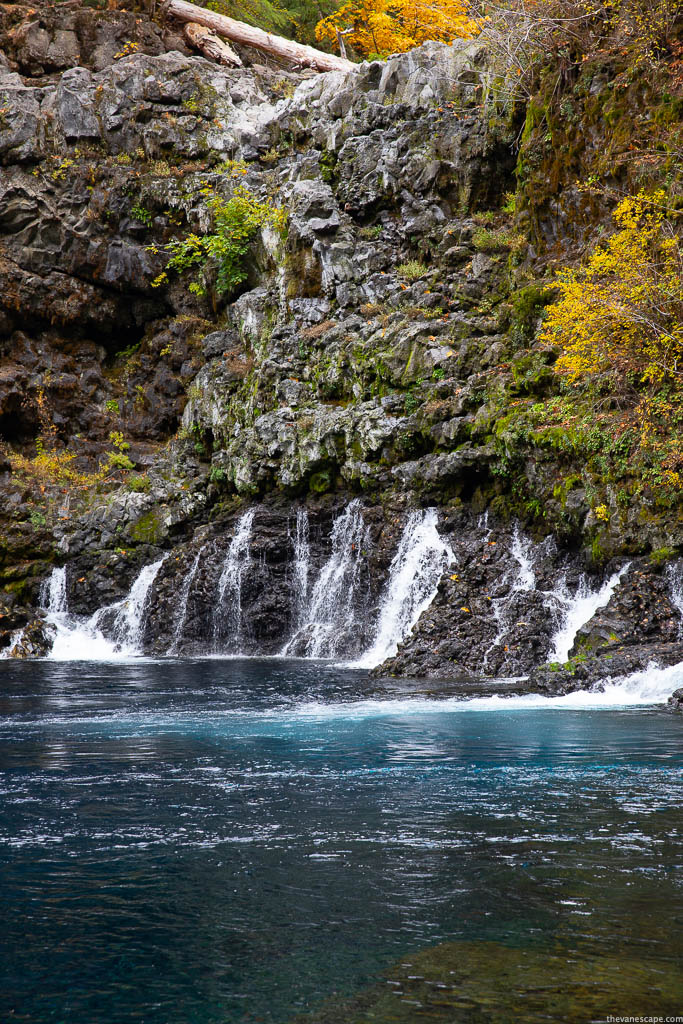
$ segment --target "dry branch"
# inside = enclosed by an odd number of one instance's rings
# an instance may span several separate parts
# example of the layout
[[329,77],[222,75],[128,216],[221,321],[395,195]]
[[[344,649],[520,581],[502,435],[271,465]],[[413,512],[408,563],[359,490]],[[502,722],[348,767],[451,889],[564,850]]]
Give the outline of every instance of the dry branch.
[[199,24],[232,41],[243,45],[250,46],[293,64],[313,68],[318,71],[351,70],[358,66],[348,60],[284,38],[197,6],[184,0],[167,0],[164,9],[167,14],[181,21]]
[[238,67],[242,66],[242,61],[232,48],[214,32],[208,28],[195,22],[187,22],[184,27],[184,36],[189,45],[198,50],[207,57],[226,65]]

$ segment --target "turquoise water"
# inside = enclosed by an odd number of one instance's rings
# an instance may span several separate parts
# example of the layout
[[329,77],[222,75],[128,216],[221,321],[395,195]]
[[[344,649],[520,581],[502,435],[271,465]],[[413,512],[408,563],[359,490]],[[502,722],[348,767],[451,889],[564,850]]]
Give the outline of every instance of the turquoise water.
[[[683,761],[683,719],[660,708],[525,707],[523,697],[482,705],[422,696],[407,685],[381,691],[366,675],[307,662],[235,661],[3,664],[0,703],[0,853],[3,920],[0,936],[0,1020],[81,1024],[232,1024],[238,1022],[397,1020],[495,1021],[505,1019],[491,1006],[501,964],[523,955],[548,982],[569,961],[587,965],[580,985],[613,1011],[603,991],[608,974],[623,993],[630,964],[644,969],[637,986],[650,1013],[675,1012],[683,940],[683,817],[680,810]],[[476,965],[477,988],[449,1005],[406,988],[427,982],[390,981],[392,969],[416,956],[436,992],[448,958]],[[510,989],[510,1020],[538,1019],[518,1005]],[[564,1019],[551,1008],[541,1019]]]

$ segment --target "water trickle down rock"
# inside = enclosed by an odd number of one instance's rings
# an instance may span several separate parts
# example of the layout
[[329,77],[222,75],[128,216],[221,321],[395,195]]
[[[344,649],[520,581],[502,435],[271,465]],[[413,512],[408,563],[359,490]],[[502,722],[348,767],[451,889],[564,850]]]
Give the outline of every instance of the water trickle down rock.
[[669,564],[666,569],[666,575],[671,603],[678,613],[680,617],[679,632],[679,638],[683,640],[683,560],[678,560]]
[[239,520],[232,540],[228,548],[218,583],[216,604],[214,612],[213,623],[214,646],[229,647],[233,653],[240,653],[243,645],[242,586],[244,577],[251,563],[250,545],[254,514],[254,510],[250,509]]
[[195,578],[201,558],[207,545],[203,545],[199,550],[194,558],[193,563],[183,583],[179,598],[179,613],[177,618],[173,641],[169,649],[168,654],[177,654],[181,645],[188,614],[188,605],[193,582]]
[[297,513],[295,533],[293,540],[294,557],[293,568],[293,611],[295,627],[297,630],[303,625],[309,593],[310,547],[310,536],[308,512],[306,508],[298,508]]
[[566,580],[562,578],[555,590],[546,594],[548,607],[559,619],[560,624],[552,639],[551,651],[548,660],[552,662],[564,663],[568,660],[578,632],[595,614],[601,608],[606,606],[620,581],[629,568],[630,562],[611,575],[598,589],[592,589],[589,580],[583,576],[575,593],[571,595],[567,589]]
[[[491,607],[496,625],[496,634],[484,654],[483,669],[487,670],[490,655],[503,644],[513,630],[517,616],[517,595],[535,590],[536,584],[536,577],[534,569],[534,554],[532,542],[520,534],[519,526],[515,525],[510,550],[515,563],[504,573],[501,583],[509,588],[508,592],[501,597],[491,599]],[[488,518],[486,514],[480,521],[479,526],[484,529],[483,543],[488,544],[492,532],[488,525]]]
[[388,579],[383,593],[374,641],[370,647],[353,665],[360,668],[374,668],[397,653],[399,644],[410,632],[424,610],[429,607],[436,593],[441,576],[455,558],[450,546],[440,537],[437,529],[438,517],[436,508],[412,511],[408,516],[397,551],[391,563]]
[[358,652],[365,638],[368,600],[367,581],[365,574],[366,554],[370,544],[369,533],[363,518],[361,501],[355,498],[335,520],[331,535],[332,550],[313,587],[300,626],[282,651],[282,655],[312,658],[330,658],[352,655]]
[[50,658],[54,660],[106,660],[140,655],[145,621],[145,611],[150,590],[163,562],[162,559],[143,568],[136,578],[127,596],[120,601],[97,610],[90,618],[69,613],[65,567],[55,568],[41,588],[41,598],[46,610],[46,621],[54,636]]

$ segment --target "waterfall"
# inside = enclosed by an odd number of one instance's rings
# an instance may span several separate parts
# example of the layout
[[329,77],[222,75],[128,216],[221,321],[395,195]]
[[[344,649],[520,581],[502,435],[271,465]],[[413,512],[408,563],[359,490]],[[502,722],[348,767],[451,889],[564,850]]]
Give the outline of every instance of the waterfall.
[[163,563],[162,559],[143,568],[136,578],[127,596],[122,600],[98,610],[89,617],[73,615],[68,610],[65,567],[55,568],[41,589],[41,599],[46,611],[46,620],[54,632],[54,641],[49,657],[53,660],[106,660],[139,655],[144,627],[144,613],[150,589]]
[[518,571],[513,586],[515,592],[535,590],[536,585],[536,579],[533,562],[533,544],[529,539],[520,537],[518,524],[516,525],[513,535],[511,552],[518,565]]
[[558,628],[551,641],[551,652],[548,657],[549,662],[566,663],[579,629],[591,619],[599,609],[607,605],[616,587],[631,564],[627,563],[596,590],[592,590],[586,576],[582,577],[577,590],[573,596],[568,593],[564,578],[555,590],[547,594],[547,605],[556,611],[559,607],[561,620]]
[[203,545],[199,550],[196,555],[191,568],[183,583],[179,598],[179,612],[176,621],[173,641],[169,649],[168,654],[176,654],[179,646],[182,640],[185,624],[187,619],[188,603],[191,590],[197,571],[201,557],[207,545]]
[[670,599],[672,604],[679,614],[680,618],[679,629],[679,637],[683,639],[683,561],[679,560],[678,561],[669,563],[666,569],[666,577],[669,588]]
[[372,645],[352,666],[360,668],[373,668],[396,654],[400,643],[409,633],[424,611],[434,599],[442,574],[454,559],[453,551],[440,536],[437,529],[437,513],[435,508],[410,512],[398,548],[390,566],[389,575],[381,601],[375,636]]
[[299,508],[297,512],[296,529],[294,540],[294,601],[295,621],[298,627],[302,624],[305,615],[308,595],[310,559],[309,528],[308,511],[304,508]]
[[[510,552],[517,564],[503,574],[501,584],[510,585],[510,591],[502,597],[492,599],[491,607],[496,625],[496,634],[484,654],[482,666],[486,669],[491,652],[501,645],[508,633],[517,611],[513,600],[516,594],[532,591],[536,588],[536,578],[533,560],[533,544],[529,539],[520,535],[519,526],[515,524]],[[487,544],[490,533],[488,529],[482,541]],[[480,526],[487,527],[487,522],[480,522]],[[514,570],[514,575],[511,581],[510,576]]]
[[40,589],[40,600],[48,615],[58,615],[67,613],[66,567],[55,567],[48,579],[43,582]]
[[95,614],[94,618],[97,625],[107,612],[115,612],[111,630],[115,642],[120,649],[133,653],[139,651],[142,643],[145,622],[144,611],[150,589],[164,561],[164,558],[144,567],[135,580],[127,596],[121,601]]
[[218,594],[213,620],[214,638],[217,642],[222,633],[228,633],[229,639],[239,651],[242,643],[242,583],[246,572],[251,563],[250,548],[254,509],[247,511],[239,520],[232,540],[227,551],[218,585]]
[[282,651],[282,655],[298,655],[311,658],[334,657],[344,652],[357,636],[362,624],[362,597],[360,587],[366,550],[369,546],[369,535],[363,519],[361,502],[356,498],[334,522],[331,537],[332,550],[312,589],[301,618],[301,625]]

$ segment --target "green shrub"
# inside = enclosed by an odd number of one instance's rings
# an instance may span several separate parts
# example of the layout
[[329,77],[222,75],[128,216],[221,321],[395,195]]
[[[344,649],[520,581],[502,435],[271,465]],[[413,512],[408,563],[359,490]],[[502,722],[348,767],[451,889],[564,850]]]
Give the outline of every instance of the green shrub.
[[[219,295],[231,292],[247,277],[245,258],[257,230],[268,220],[281,230],[284,230],[285,218],[284,211],[276,209],[270,202],[260,202],[246,187],[238,186],[228,201],[215,197],[206,203],[213,214],[214,229],[212,233],[202,236],[193,233],[181,240],[174,240],[167,244],[166,249],[171,255],[166,270],[174,270],[180,273],[190,268],[199,268],[200,272],[210,268],[215,276],[215,291]],[[196,294],[203,295],[207,291],[199,278],[190,284],[190,290]],[[151,284],[158,286],[166,280],[166,271]]]
[[417,260],[411,260],[398,266],[397,271],[398,275],[403,277],[410,281],[414,281],[424,276],[428,273],[428,267],[423,263]]

